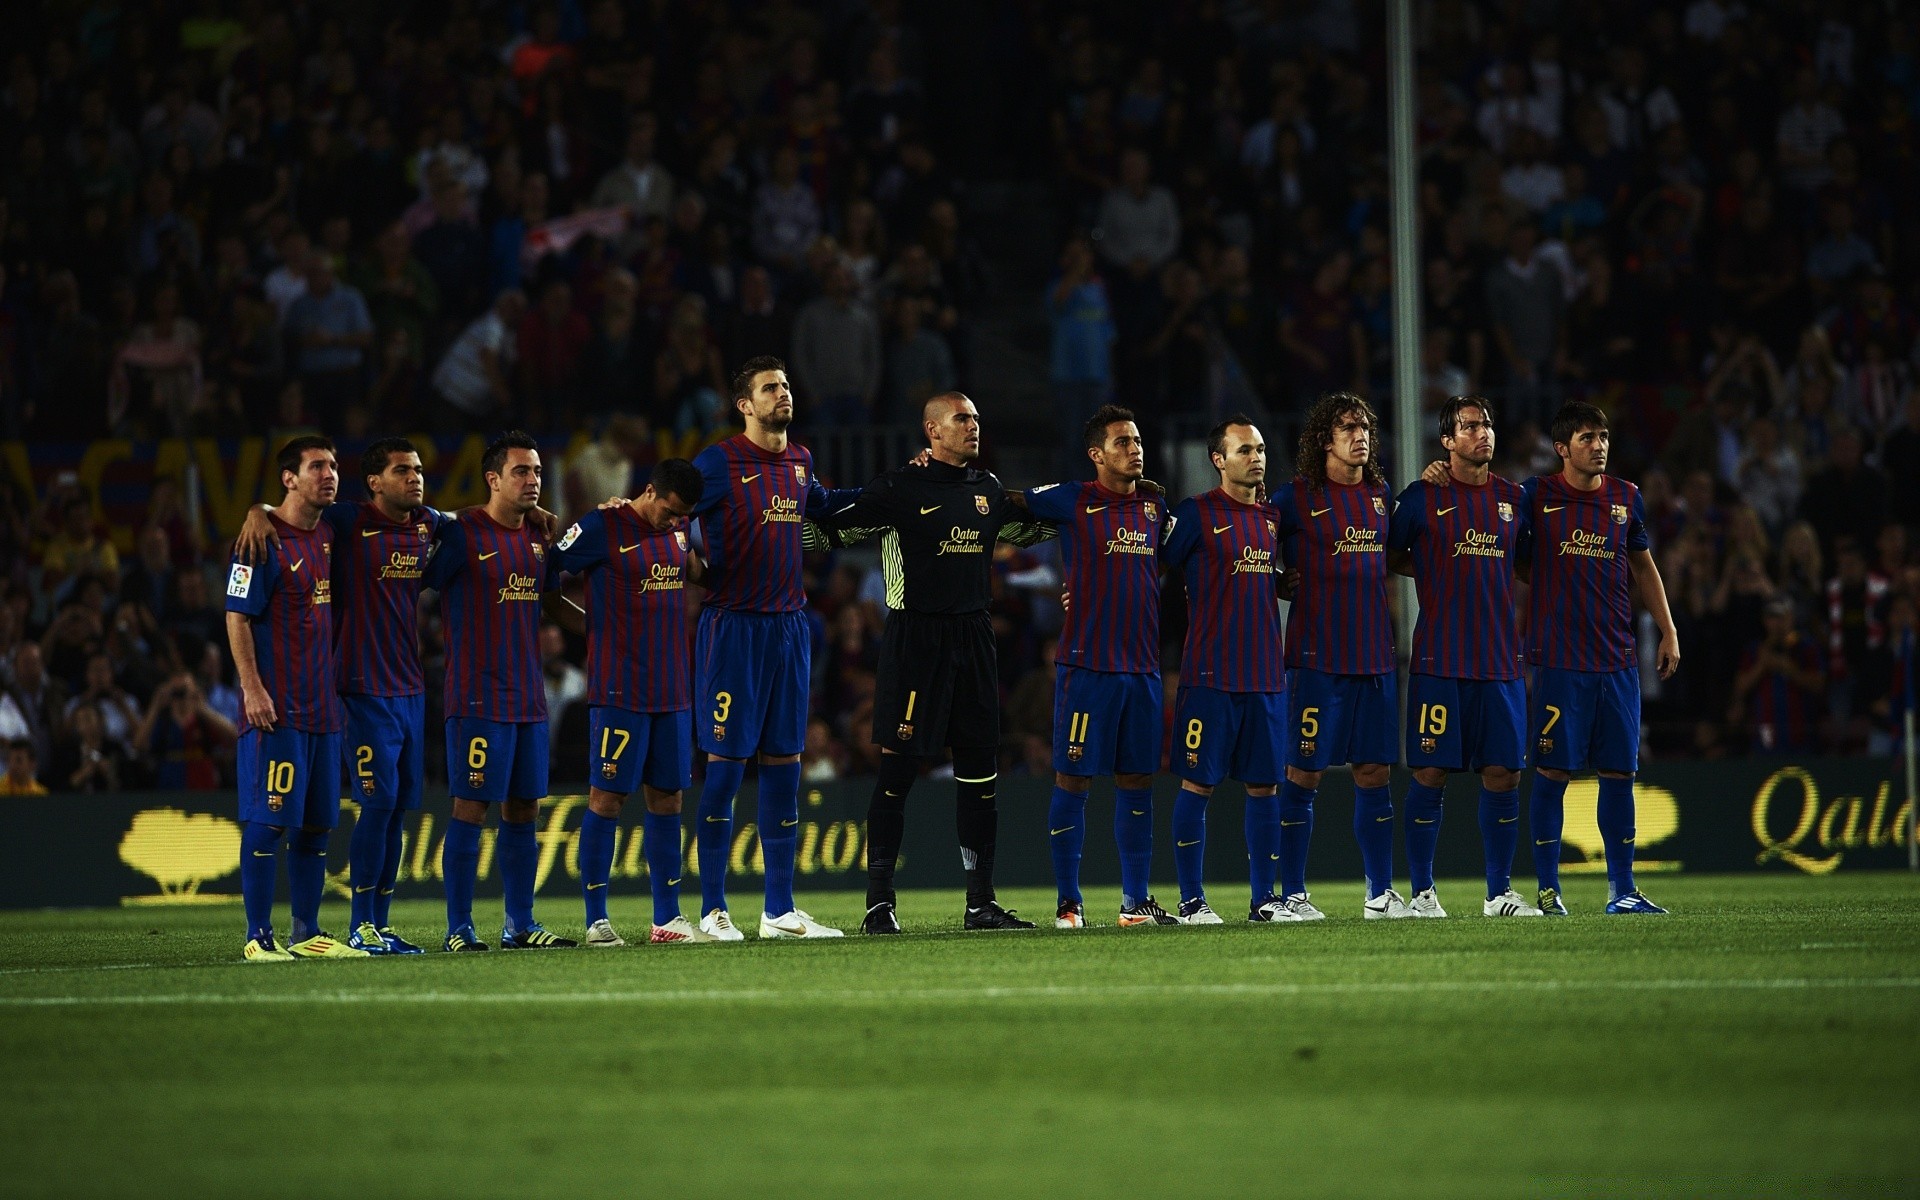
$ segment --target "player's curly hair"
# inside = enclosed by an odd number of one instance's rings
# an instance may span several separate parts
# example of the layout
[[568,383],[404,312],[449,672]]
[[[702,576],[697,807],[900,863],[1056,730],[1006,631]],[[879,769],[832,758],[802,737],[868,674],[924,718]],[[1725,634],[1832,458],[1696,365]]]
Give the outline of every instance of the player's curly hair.
[[[1377,451],[1380,419],[1365,399],[1352,392],[1325,392],[1316,400],[1305,415],[1298,442],[1296,457],[1296,472],[1313,490],[1326,487],[1326,455],[1332,444],[1332,432],[1336,422],[1346,415],[1358,415],[1367,421],[1375,436],[1370,442],[1370,451]],[[1376,454],[1371,452],[1363,468],[1363,478],[1368,484],[1382,485],[1386,482]]]

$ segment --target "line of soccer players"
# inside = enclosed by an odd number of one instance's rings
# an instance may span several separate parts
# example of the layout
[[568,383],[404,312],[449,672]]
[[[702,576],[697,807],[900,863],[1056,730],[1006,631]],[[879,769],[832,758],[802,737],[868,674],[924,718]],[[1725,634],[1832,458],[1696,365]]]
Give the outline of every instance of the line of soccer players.
[[[1333,393],[1307,415],[1295,481],[1265,495],[1265,446],[1251,422],[1231,418],[1210,436],[1220,487],[1168,511],[1142,475],[1140,432],[1125,409],[1105,408],[1086,427],[1095,480],[1028,489],[1024,502],[1061,534],[1069,610],[1059,643],[1050,835],[1063,929],[1086,925],[1078,878],[1091,779],[1114,776],[1124,925],[1217,923],[1202,882],[1207,798],[1225,777],[1246,783],[1252,921],[1320,920],[1304,879],[1316,787],[1329,764],[1354,764],[1356,833],[1368,879],[1365,917],[1445,916],[1431,882],[1446,772],[1479,771],[1489,916],[1564,914],[1557,879],[1561,803],[1570,771],[1597,767],[1613,912],[1659,912],[1632,883],[1632,774],[1637,764],[1638,690],[1630,611],[1635,587],[1661,628],[1660,671],[1670,675],[1680,656],[1634,486],[1606,476],[1607,422],[1591,405],[1567,405],[1553,426],[1563,473],[1519,487],[1488,473],[1494,442],[1492,407],[1476,398],[1450,400],[1439,421],[1447,458],[1392,503],[1371,453],[1374,416],[1362,398]],[[471,912],[486,810],[498,803],[504,949],[572,947],[534,919],[535,819],[548,785],[547,720],[537,635],[543,614],[587,636],[591,793],[578,844],[590,946],[624,945],[605,909],[618,815],[637,783],[643,790],[655,944],[740,940],[725,892],[735,796],[750,758],[758,761],[758,827],[766,873],[760,937],[840,937],[793,902],[799,775],[811,664],[801,579],[802,522],[848,506],[859,493],[824,489],[805,448],[788,441],[794,397],[778,359],[745,362],[732,388],[746,429],[688,461],[665,460],[638,497],[589,514],[558,538],[539,502],[542,466],[534,440],[511,432],[485,448],[486,504],[452,515],[426,506],[418,453],[403,438],[373,442],[360,461],[369,500],[338,503],[339,466],[325,437],[295,437],[279,453],[285,500],[250,514],[227,578],[228,631],[245,698],[239,777],[247,961],[420,952],[389,924],[404,812],[419,805],[424,769],[424,679],[415,626],[422,589],[437,590],[444,631],[447,769],[454,810],[443,847],[448,951],[485,951]],[[1184,574],[1191,610],[1174,735],[1177,915],[1151,897],[1152,779],[1162,737],[1157,602],[1162,568]],[[1415,576],[1422,604],[1408,705],[1410,903],[1394,891],[1389,765],[1397,756],[1394,662],[1387,598],[1388,568]],[[351,935],[338,941],[318,924],[328,832],[337,823],[342,777],[362,808],[350,842]],[[695,744],[709,759],[694,821],[703,914],[696,926],[680,914],[680,813]],[[1538,904],[1510,889],[1519,778],[1531,742],[1540,774],[1532,793]],[[1532,572],[1527,657],[1537,667],[1530,732],[1512,585]],[[285,838],[293,923],[284,949],[273,933],[274,877]],[[691,581],[707,588],[689,670],[683,589]],[[588,578],[586,611],[558,594],[564,573]],[[689,519],[702,519],[705,558],[688,544]],[[1284,639],[1276,599],[1294,596]]]

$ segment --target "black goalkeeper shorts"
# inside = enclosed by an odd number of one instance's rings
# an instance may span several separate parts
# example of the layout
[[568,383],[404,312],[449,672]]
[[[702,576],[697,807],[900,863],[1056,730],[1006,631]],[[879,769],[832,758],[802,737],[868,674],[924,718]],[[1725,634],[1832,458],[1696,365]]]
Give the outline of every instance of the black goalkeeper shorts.
[[889,612],[881,640],[875,695],[872,742],[897,753],[933,757],[952,747],[973,748],[996,747],[1000,740],[999,700],[996,646],[989,614],[930,615],[900,610]]

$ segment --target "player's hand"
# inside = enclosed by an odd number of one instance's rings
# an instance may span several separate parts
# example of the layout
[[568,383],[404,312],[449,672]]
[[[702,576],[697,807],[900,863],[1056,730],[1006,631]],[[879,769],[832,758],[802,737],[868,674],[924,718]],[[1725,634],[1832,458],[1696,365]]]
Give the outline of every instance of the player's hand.
[[1277,590],[1280,596],[1290,602],[1294,599],[1298,592],[1302,578],[1299,568],[1287,568],[1281,575]]
[[1165,496],[1165,489],[1158,482],[1145,478],[1136,481],[1136,488],[1147,495],[1156,496]]
[[1680,664],[1681,657],[1676,630],[1662,636],[1658,650],[1658,674],[1660,679],[1665,680],[1671,678]]
[[931,447],[924,448],[907,463],[908,466],[923,467],[929,464],[932,460]]
[[526,520],[544,541],[552,542],[562,529],[557,514],[537,506],[527,515]]
[[598,507],[601,511],[625,507],[630,503],[626,497],[615,495],[600,503]]
[[1005,498],[1011,503],[1023,509],[1029,509],[1027,498],[1024,492],[1019,490],[1005,491]]
[[1451,480],[1451,474],[1448,462],[1441,460],[1434,460],[1421,474],[1420,479],[1430,486],[1441,487],[1450,486]]
[[1061,594],[1061,605],[1064,612],[1070,611],[1071,605],[1071,592],[1067,590],[1063,590]]
[[277,713],[273,700],[263,687],[243,687],[243,707],[247,720],[252,727],[266,731],[272,731],[277,725]]
[[250,565],[256,565],[265,561],[270,546],[274,551],[280,548],[280,539],[267,513],[257,506],[250,506],[234,541],[233,554],[240,562]]
[[1255,485],[1254,492],[1254,500],[1256,504],[1261,505],[1268,503],[1269,499],[1269,494],[1264,481]]

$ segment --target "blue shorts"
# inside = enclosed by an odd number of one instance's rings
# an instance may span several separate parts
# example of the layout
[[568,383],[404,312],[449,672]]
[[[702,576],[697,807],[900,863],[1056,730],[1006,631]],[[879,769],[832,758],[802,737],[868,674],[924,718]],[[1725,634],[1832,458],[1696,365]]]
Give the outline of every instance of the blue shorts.
[[241,735],[237,748],[237,778],[241,821],[281,827],[335,828],[339,821],[341,734],[299,731],[283,725],[270,732],[252,728]]
[[669,712],[642,713],[614,706],[592,706],[589,710],[589,779],[593,787],[627,796],[641,783],[664,792],[682,791],[691,784],[691,712],[687,708]]
[[1390,764],[1399,760],[1399,735],[1396,708],[1397,688],[1395,674],[1363,675],[1335,675],[1298,667],[1288,672],[1289,713],[1287,765],[1304,771],[1322,772],[1331,764]]
[[546,722],[512,723],[469,717],[453,717],[446,721],[448,780],[452,797],[491,803],[507,800],[539,800],[548,794],[549,766],[549,729]]
[[746,759],[758,752],[775,756],[800,754],[804,748],[810,676],[811,639],[806,615],[800,612],[761,614],[709,608],[702,610],[697,629],[695,655],[697,675],[694,700],[700,750],[722,757]]
[[1056,690],[1054,708],[1054,769],[1061,774],[1084,777],[1153,773],[1158,767],[1162,737],[1163,697],[1160,675],[1105,672],[1059,664],[1056,668]]
[[1519,770],[1526,766],[1525,681],[1518,678],[1511,680],[1470,680],[1415,674],[1410,677],[1406,711],[1406,761],[1409,767],[1478,772],[1487,765]]
[[1212,788],[1228,777],[1249,784],[1273,784],[1279,782],[1284,762],[1283,740],[1287,717],[1285,693],[1228,692],[1199,686],[1181,688],[1177,698],[1172,756],[1173,774],[1182,779]]
[[421,806],[424,771],[424,694],[394,697],[351,695],[342,696],[346,717],[342,773],[349,782],[349,796],[366,808],[416,810]]
[[1536,671],[1531,702],[1536,766],[1574,772],[1589,768],[1631,774],[1637,772],[1641,704],[1638,668],[1625,668],[1607,673],[1542,667]]

